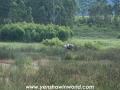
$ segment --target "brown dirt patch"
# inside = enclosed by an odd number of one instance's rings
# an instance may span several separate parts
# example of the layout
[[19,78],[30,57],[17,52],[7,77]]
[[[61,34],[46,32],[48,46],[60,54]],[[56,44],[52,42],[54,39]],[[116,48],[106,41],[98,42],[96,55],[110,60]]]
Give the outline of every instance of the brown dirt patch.
[[[2,59],[4,60],[0,60],[0,63],[9,64],[15,63],[14,62],[14,60],[10,59]],[[36,64],[40,61],[36,60],[32,60],[33,61],[31,62]]]
[[0,60],[0,63],[11,64],[15,61],[11,59],[2,59],[4,60]]

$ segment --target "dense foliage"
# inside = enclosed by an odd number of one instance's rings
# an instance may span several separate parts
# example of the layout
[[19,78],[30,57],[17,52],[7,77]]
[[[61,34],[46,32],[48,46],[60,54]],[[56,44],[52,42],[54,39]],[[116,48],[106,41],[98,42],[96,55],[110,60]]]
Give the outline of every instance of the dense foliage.
[[[33,42],[40,42],[44,39],[51,39],[57,37],[61,40],[64,41],[73,36],[73,32],[69,29],[73,27],[74,23],[78,26],[83,25],[81,26],[87,25],[93,28],[93,31],[97,29],[93,27],[105,28],[105,31],[109,29],[109,27],[113,30],[119,30],[120,26],[120,22],[119,18],[120,14],[120,1],[118,0],[110,0],[114,3],[110,4],[106,1],[108,0],[0,0],[0,40],[3,41],[14,41]],[[82,15],[82,18],[75,18],[76,11]],[[85,15],[89,15],[86,18]],[[24,21],[28,23],[23,23]],[[38,24],[33,24],[33,23],[37,23]],[[88,28],[89,30],[92,28]],[[13,23],[18,23],[16,24]],[[66,26],[64,27],[61,26]]]
[[[89,25],[90,26],[94,24],[98,24],[96,25],[101,28],[102,27],[107,26],[107,24],[115,25],[114,26],[114,30],[118,30],[120,25],[119,26],[120,21],[119,23],[120,9],[120,0],[81,0],[77,0],[79,4],[80,10],[80,15],[82,15],[82,19],[80,19],[81,24],[82,23],[85,23]],[[85,20],[87,19],[83,17],[87,15],[88,16],[89,16],[87,20]],[[111,1],[111,3],[109,2]]]
[[74,22],[74,17],[77,11],[81,15],[83,16],[82,21],[83,22],[85,22],[84,16],[88,15],[90,16],[88,24],[90,25],[96,23],[101,27],[106,23],[112,23],[115,25],[115,29],[118,29],[119,27],[118,16],[119,18],[120,12],[120,1],[118,0],[111,0],[112,4],[108,3],[108,1],[106,0],[0,0],[0,24],[5,24],[10,22],[14,23],[17,22],[24,22],[22,21],[38,23],[47,25],[48,24],[52,23],[57,25],[68,26],[72,27]]
[[68,27],[61,26],[57,25],[49,24],[48,25],[40,24],[29,23],[23,22],[24,23],[8,24],[4,25],[1,30],[0,33],[0,40],[3,41],[15,41],[30,42],[40,42],[44,39],[51,39],[57,37],[61,40],[63,41],[68,39],[69,38],[73,36],[73,34],[72,30]]
[[31,22],[38,23],[42,24],[42,23],[46,25],[51,23],[59,25],[70,26],[72,26],[73,25],[74,17],[75,14],[78,9],[76,0],[0,0],[0,24],[5,24],[9,22],[10,21],[14,22],[12,23],[19,22],[24,22],[22,21]]
[[53,38],[51,39],[47,39],[42,41],[42,44],[47,45],[59,45],[59,46],[63,45],[63,42],[57,38]]

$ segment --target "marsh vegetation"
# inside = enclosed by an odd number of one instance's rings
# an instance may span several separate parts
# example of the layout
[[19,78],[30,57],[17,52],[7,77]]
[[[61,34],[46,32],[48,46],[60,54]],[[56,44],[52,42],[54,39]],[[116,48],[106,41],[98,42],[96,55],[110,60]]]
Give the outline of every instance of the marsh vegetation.
[[[93,40],[93,37],[89,38],[87,35],[85,39],[85,37],[77,38],[79,37],[75,37],[65,42],[59,43],[50,44],[55,41],[50,40],[49,42],[45,43],[45,41],[42,43],[30,43],[8,42],[1,42],[0,45],[0,59],[3,60],[11,59],[15,61],[10,65],[6,65],[8,66],[1,64],[0,67],[0,84],[1,90],[25,90],[27,85],[37,85],[35,86],[45,85],[91,85],[95,86],[95,90],[118,90],[120,87],[120,76],[119,78],[120,72],[120,64],[119,66],[120,60],[120,54],[119,56],[120,50],[120,44],[119,39],[113,37],[111,38],[97,38],[97,35]],[[72,43],[75,45],[74,50],[66,50],[63,45],[67,43]],[[33,65],[33,61],[37,61],[37,64]],[[55,40],[59,40],[57,39],[52,39]]]

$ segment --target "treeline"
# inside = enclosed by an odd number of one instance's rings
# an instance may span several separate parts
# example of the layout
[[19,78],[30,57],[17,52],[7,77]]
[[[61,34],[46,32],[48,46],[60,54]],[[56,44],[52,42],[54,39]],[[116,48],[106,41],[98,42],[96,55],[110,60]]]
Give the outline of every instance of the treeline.
[[[120,14],[120,0],[111,0],[112,4],[108,3],[108,0],[77,0],[80,8],[80,14],[82,15],[82,19],[79,21],[82,23],[86,23],[90,26],[96,24],[97,24],[98,27],[102,27],[106,25],[107,26],[106,24],[110,24],[109,25],[111,24],[115,26],[115,29],[119,29],[120,22],[119,18]],[[83,17],[85,16],[88,15],[89,17],[88,19],[87,17],[87,21],[86,18]]]
[[0,31],[0,41],[16,41],[20,42],[18,41],[25,42],[40,42],[45,39],[51,39],[57,37],[61,40],[64,41],[73,36],[73,34],[72,30],[68,27],[56,25],[50,24],[47,25],[41,24],[28,23],[24,22],[22,23],[8,24],[4,25]]
[[78,9],[76,0],[0,0],[0,24],[7,24],[9,22],[15,23],[18,22],[32,22],[41,24],[45,24],[46,25],[52,23],[56,25],[67,26],[73,27],[71,26],[73,26],[74,16],[76,12]]
[[108,0],[0,0],[0,24],[5,24],[9,22],[15,23],[18,22],[32,22],[46,25],[52,23],[56,25],[64,26],[68,26],[72,27],[74,24],[74,18],[76,14],[76,13],[80,13],[82,16],[83,17],[82,20],[83,24],[85,21],[84,16],[86,16],[86,15],[90,17],[87,24],[92,24],[97,23],[99,26],[100,27],[106,23],[113,23],[117,29],[119,25],[119,21],[118,21],[120,14],[120,0],[111,0],[112,2],[112,4],[110,4],[109,5]]

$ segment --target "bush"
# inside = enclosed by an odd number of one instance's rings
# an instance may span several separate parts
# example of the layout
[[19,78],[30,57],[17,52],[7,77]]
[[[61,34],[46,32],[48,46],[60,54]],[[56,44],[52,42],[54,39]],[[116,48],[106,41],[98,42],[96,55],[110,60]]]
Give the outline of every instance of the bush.
[[2,29],[0,33],[1,33],[1,40],[4,41],[22,41],[23,39],[24,34],[24,30],[20,27],[17,25],[5,25]]
[[43,41],[41,40],[46,39],[46,34],[43,30],[40,34],[40,41]]
[[25,33],[23,29],[16,25],[13,25],[13,27],[12,25],[10,29],[11,33],[11,41],[22,41],[23,39],[23,37]]
[[57,38],[54,38],[50,39],[46,39],[41,42],[45,45],[63,45],[63,42]]
[[9,30],[9,26],[7,25],[2,28],[0,33],[1,37],[0,37],[2,41],[8,41],[10,38],[10,32],[12,31]]
[[120,35],[116,38],[120,39]]
[[59,36],[58,36],[60,40],[64,41],[68,39],[67,36],[68,38],[68,33],[64,30],[60,30],[59,32]]
[[72,30],[68,27],[61,26],[50,24],[46,25],[46,26],[42,24],[43,25],[31,23],[22,22],[24,23],[7,24],[2,27],[0,34],[1,41],[17,41],[32,42],[40,42],[44,39],[51,39],[57,37],[61,40],[64,41],[69,39],[67,38],[71,38],[73,35],[73,34]]
[[49,39],[51,39],[55,37],[56,37],[55,31],[54,33],[53,31],[49,33]]
[[88,49],[92,49],[95,50],[99,48],[97,43],[89,42],[85,42],[84,44],[84,48]]
[[31,37],[30,32],[29,30],[26,30],[24,37],[24,42],[30,42],[31,41]]

